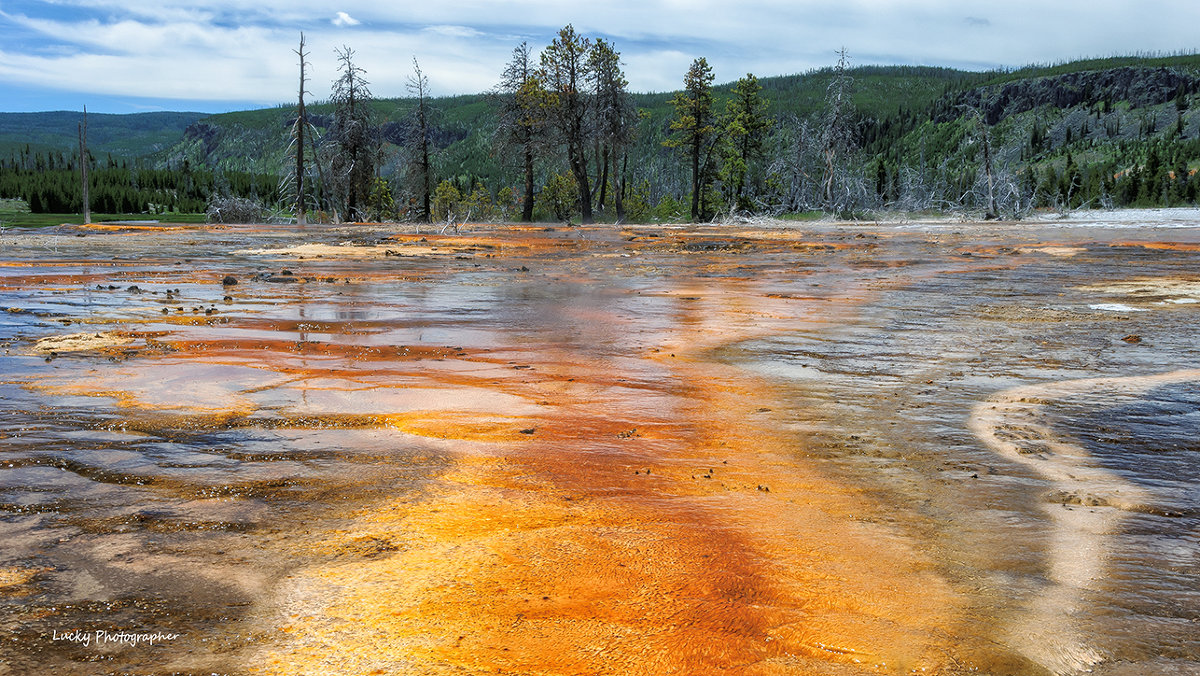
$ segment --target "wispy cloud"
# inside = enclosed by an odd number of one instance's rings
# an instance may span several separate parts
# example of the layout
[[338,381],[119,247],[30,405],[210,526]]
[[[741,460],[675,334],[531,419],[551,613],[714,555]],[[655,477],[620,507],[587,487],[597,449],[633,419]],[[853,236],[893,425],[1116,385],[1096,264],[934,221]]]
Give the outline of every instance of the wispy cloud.
[[477,38],[485,35],[480,31],[467,26],[453,25],[436,25],[423,28],[424,31],[435,34],[453,38]]
[[339,11],[331,23],[335,26],[341,27],[356,26],[361,24],[361,22],[343,11]]
[[[537,50],[549,43],[558,29],[571,22],[582,34],[610,39],[621,52],[633,90],[676,89],[693,57],[707,56],[719,81],[730,81],[750,71],[762,76],[800,72],[833,64],[837,47],[846,46],[855,64],[896,63],[989,67],[1121,52],[1195,49],[1192,27],[1200,23],[1200,4],[1176,2],[1156,13],[1145,12],[1126,0],[1010,0],[1001,15],[986,0],[754,0],[732,3],[710,0],[458,0],[453,3],[379,3],[374,0],[342,0],[335,15],[324,0],[160,0],[130,3],[126,0],[16,0],[0,3],[0,88],[21,86],[110,96],[171,97],[197,102],[242,100],[248,105],[289,101],[295,72],[295,45],[301,30],[308,38],[314,93],[335,78],[333,48],[346,44],[354,48],[377,96],[403,96],[410,55],[417,55],[437,94],[480,92],[495,84],[513,47],[524,39]],[[0,108],[13,105],[5,96]]]

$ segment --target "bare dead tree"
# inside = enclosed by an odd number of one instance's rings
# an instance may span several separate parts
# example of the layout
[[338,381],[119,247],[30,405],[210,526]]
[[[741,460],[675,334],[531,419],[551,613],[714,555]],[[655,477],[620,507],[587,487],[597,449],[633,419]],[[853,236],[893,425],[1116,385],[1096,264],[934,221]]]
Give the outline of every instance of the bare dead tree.
[[427,223],[432,221],[431,201],[432,185],[432,176],[430,144],[429,80],[423,73],[415,56],[413,60],[414,73],[407,78],[406,89],[417,100],[409,130],[409,146],[414,156],[410,165],[421,201],[422,208],[420,220]]
[[371,105],[372,96],[363,69],[354,63],[354,51],[347,46],[336,51],[339,62],[340,75],[333,84],[331,101],[335,104],[332,122],[326,138],[328,142],[331,176],[338,205],[344,208],[344,218],[361,218],[361,207],[366,203],[379,155],[381,140],[379,130],[375,127]]
[[986,183],[986,190],[984,194],[986,202],[985,220],[993,220],[999,217],[996,200],[996,189],[993,162],[992,142],[990,129],[981,110],[974,106],[962,106],[973,119],[979,140],[982,157],[980,170],[984,175]]
[[295,161],[294,177],[295,195],[295,210],[296,222],[301,225],[305,225],[307,210],[305,196],[304,178],[305,174],[305,139],[308,128],[308,119],[305,105],[307,53],[305,51],[305,37],[301,32],[298,50],[293,51],[299,56],[299,83],[297,117],[292,129],[292,141],[294,145]]
[[848,71],[848,58],[846,50],[842,48],[838,53],[839,59],[827,90],[825,117],[822,133],[822,150],[825,162],[825,170],[823,178],[823,188],[826,208],[834,209],[834,184],[840,169],[839,160],[851,147],[853,140],[852,120],[853,116],[853,105],[850,98],[853,83]]

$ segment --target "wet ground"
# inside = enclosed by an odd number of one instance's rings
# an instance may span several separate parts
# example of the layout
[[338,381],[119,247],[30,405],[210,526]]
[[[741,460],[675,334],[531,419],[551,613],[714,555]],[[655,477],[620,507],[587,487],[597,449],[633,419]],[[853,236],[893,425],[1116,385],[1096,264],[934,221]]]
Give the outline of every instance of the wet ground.
[[0,232],[0,674],[486,674],[876,674],[1200,674],[1200,370],[1200,212],[1166,211],[1085,215],[1064,222],[545,227],[469,226],[454,234],[375,226],[69,228]]

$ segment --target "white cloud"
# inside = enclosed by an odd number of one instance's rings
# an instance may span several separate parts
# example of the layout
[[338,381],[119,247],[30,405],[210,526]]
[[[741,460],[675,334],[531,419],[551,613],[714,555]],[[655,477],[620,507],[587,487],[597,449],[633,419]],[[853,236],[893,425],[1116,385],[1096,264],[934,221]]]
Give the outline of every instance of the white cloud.
[[475,38],[482,37],[484,33],[468,26],[452,25],[436,25],[423,28],[424,31],[452,38]]
[[360,21],[354,18],[344,11],[339,11],[331,22],[334,26],[343,27],[361,25]]
[[836,49],[845,45],[855,65],[883,62],[985,67],[1023,64],[1123,52],[1196,49],[1193,27],[1200,22],[1200,4],[1176,2],[1149,13],[1126,0],[1009,1],[1001,13],[985,0],[749,0],[733,3],[711,0],[462,0],[452,3],[380,3],[375,0],[343,0],[333,19],[328,4],[320,0],[260,0],[252,5],[239,0],[161,0],[131,3],[126,0],[52,0],[29,17],[1,12],[0,85],[18,83],[68,91],[196,100],[236,100],[266,104],[291,100],[296,70],[294,50],[301,30],[307,35],[312,66],[310,90],[320,99],[335,76],[333,50],[345,43],[354,49],[376,96],[403,96],[413,54],[419,59],[436,94],[480,92],[493,86],[515,46],[525,39],[538,51],[568,22],[585,35],[610,38],[622,54],[631,88],[644,92],[676,89],[693,58],[706,56],[719,82],[729,82],[750,71],[762,77],[833,65]]

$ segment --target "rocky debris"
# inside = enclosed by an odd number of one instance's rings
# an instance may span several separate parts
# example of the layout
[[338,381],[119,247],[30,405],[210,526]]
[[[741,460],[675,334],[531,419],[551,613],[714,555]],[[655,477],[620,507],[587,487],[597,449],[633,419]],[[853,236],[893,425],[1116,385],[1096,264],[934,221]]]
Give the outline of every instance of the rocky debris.
[[1142,342],[1140,335],[1134,334],[1129,334],[1120,339],[1129,344],[1137,344]]
[[222,286],[230,286],[238,284],[238,280],[231,275],[226,275],[222,281]]

